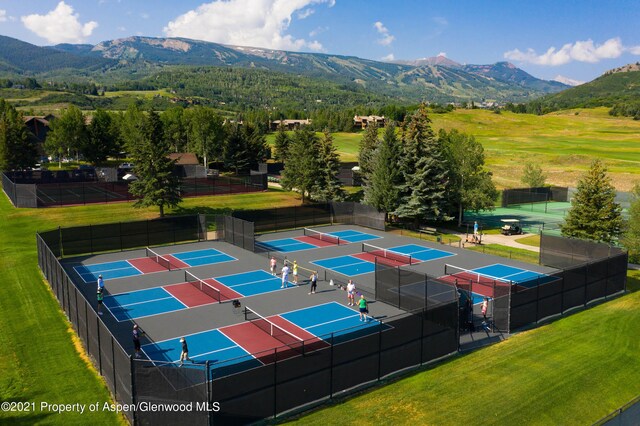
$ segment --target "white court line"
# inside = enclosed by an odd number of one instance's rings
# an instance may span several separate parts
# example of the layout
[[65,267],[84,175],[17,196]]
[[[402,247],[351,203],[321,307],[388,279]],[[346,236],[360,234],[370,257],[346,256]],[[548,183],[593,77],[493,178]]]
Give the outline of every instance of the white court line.
[[[220,284],[222,284],[229,288],[233,289],[235,287],[250,285],[265,282],[276,280],[279,282],[283,281],[279,278],[275,277],[272,276],[271,278],[267,279],[249,282],[245,283],[241,283],[232,285],[227,285],[223,283]],[[291,281],[286,280],[289,282]]]
[[[122,307],[122,308],[141,304],[154,302],[173,298],[176,298],[171,295],[167,296],[169,297],[165,297],[154,299],[146,300],[138,302],[135,302],[123,305],[119,304],[118,306]],[[106,297],[111,297],[113,298],[115,296],[108,296]]]
[[359,317],[359,314],[353,313],[355,314],[351,315],[337,319],[331,320],[332,321],[327,321],[322,323],[316,324],[304,329],[306,330],[317,327],[333,323],[345,320],[351,318]]

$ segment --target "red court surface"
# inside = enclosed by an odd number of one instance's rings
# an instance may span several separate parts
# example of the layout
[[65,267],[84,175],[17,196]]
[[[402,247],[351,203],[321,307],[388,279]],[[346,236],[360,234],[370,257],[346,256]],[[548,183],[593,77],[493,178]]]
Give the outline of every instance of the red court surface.
[[162,272],[167,271],[167,269],[149,258],[144,257],[144,258],[131,259],[128,262],[137,269],[144,274],[149,273]]
[[[217,296],[213,297],[203,292],[188,282],[165,286],[163,288],[185,305],[189,307],[194,307],[214,303],[218,303]],[[222,302],[243,297],[242,295],[212,279],[203,280],[203,281],[220,291],[220,301]]]
[[477,275],[472,274],[458,273],[460,274],[442,276],[438,278],[439,280],[453,284],[458,288],[463,290],[468,291],[484,296],[493,298],[495,295],[495,289],[497,286],[506,290],[500,291],[501,294],[506,294],[511,290],[511,285],[512,284],[496,280],[491,280],[487,278],[487,280],[481,282],[477,280]]
[[338,245],[334,242],[322,240],[307,236],[299,236],[301,237],[296,237],[295,239],[302,242],[314,245],[318,247],[322,247],[333,246]]
[[[377,258],[377,262],[386,265],[394,267],[401,266],[409,265],[409,258],[405,261],[399,261],[394,259],[386,258],[381,256],[377,256],[373,253],[365,252],[354,254],[350,256],[370,262],[375,263]],[[415,261],[411,263],[419,263]]]
[[278,315],[267,318],[273,323],[287,331],[304,340],[304,353],[330,346],[328,343],[303,329],[297,326],[286,319]]
[[170,255],[163,255],[171,264],[172,265],[172,269],[177,268],[181,269],[188,268],[191,266],[182,261],[169,254]]

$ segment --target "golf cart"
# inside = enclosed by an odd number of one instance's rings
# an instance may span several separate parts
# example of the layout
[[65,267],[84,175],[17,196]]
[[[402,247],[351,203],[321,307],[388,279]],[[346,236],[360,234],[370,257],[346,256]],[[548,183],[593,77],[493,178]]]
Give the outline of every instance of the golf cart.
[[520,225],[520,221],[517,219],[500,219],[503,224],[501,228],[501,234],[506,235],[517,235],[522,234],[522,229]]

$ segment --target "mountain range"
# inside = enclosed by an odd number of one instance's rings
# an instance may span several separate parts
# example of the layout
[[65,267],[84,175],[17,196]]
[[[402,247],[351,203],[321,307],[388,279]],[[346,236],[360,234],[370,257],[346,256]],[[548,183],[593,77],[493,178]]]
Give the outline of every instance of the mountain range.
[[130,37],[102,42],[96,45],[80,44],[62,44],[50,47],[40,47],[12,38],[0,36],[0,76],[30,76],[70,82],[91,82],[102,84],[118,81],[148,78],[159,72],[166,72],[174,67],[220,67],[267,71],[320,79],[340,84],[354,84],[369,92],[401,102],[433,101],[442,103],[450,102],[491,100],[501,102],[524,102],[547,94],[559,92],[570,87],[558,82],[538,79],[506,61],[488,65],[463,65],[443,56],[412,61],[381,62],[350,56],[314,53],[292,52],[242,46],[233,46],[181,38]]

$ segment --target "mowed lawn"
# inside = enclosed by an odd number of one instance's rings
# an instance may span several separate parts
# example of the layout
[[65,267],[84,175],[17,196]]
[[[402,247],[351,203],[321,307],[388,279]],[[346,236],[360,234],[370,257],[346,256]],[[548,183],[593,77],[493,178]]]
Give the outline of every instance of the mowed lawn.
[[[64,404],[88,404],[109,401],[110,396],[106,386],[77,349],[79,345],[70,325],[38,270],[35,237],[36,231],[69,226],[157,218],[157,209],[133,209],[130,203],[43,209],[16,209],[11,206],[4,193],[0,193],[0,314],[0,401],[36,402],[36,412],[9,413],[0,411],[0,424],[83,424],[102,425],[124,424],[124,419],[111,412],[54,414],[39,411],[40,402]],[[186,199],[176,213],[181,214],[202,212],[212,215],[234,209],[261,208],[299,204],[299,200],[290,193],[279,191],[270,191],[265,193],[259,193]]]
[[[518,334],[503,342],[450,360],[427,370],[297,419],[296,423],[307,425],[345,424],[372,425],[587,425],[595,422],[640,394],[640,292],[636,292],[564,318],[539,328]],[[640,274],[634,271],[635,288]]]

